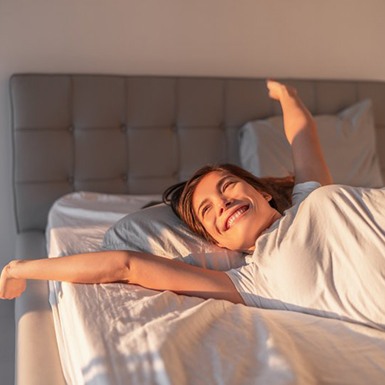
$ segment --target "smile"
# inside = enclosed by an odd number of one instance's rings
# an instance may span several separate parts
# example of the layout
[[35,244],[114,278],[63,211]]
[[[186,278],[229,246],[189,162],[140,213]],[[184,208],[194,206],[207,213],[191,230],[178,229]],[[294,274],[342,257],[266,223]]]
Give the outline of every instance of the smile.
[[225,230],[228,230],[238,218],[244,214],[249,208],[249,206],[247,205],[245,205],[236,210],[233,214],[230,215],[226,222],[225,226]]

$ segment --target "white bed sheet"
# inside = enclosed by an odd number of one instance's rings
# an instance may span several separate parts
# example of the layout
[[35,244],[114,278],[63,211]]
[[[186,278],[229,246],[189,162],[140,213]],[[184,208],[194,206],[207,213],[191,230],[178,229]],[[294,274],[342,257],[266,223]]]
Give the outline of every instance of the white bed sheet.
[[[232,304],[226,301],[208,300],[178,295],[170,292],[159,292],[125,284],[84,285],[50,282],[50,296],[62,365],[68,384],[106,385],[125,384],[143,385],[158,384],[264,384],[383,384],[385,377],[385,333],[364,326],[287,311],[265,310]],[[147,201],[158,197],[134,197],[135,204],[131,207],[132,197],[85,193],[75,193],[62,198],[51,209],[47,231],[50,258],[76,252],[97,250],[101,244],[104,233],[109,226],[132,210],[136,210]]]

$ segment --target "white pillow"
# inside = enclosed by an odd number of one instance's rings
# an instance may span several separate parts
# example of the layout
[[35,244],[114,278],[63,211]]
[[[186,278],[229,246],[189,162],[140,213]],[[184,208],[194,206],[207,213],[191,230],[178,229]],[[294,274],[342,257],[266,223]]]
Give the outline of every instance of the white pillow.
[[[315,116],[322,148],[335,183],[366,187],[383,187],[383,182],[376,150],[375,128],[372,110],[372,102],[368,99],[359,102],[344,110],[337,115],[323,115]],[[260,177],[267,176],[281,177],[294,174],[290,146],[285,137],[282,117],[277,116],[264,120],[259,120],[247,123],[241,128],[240,147],[240,157],[242,166],[247,170]]]
[[155,201],[161,201],[161,195],[126,195],[108,194],[80,191],[65,195],[56,200],[49,211],[46,232],[47,248],[49,257],[55,257],[79,253],[96,251],[100,249],[105,233],[109,227],[130,213],[138,211],[145,205]]
[[169,258],[177,259],[194,265],[217,270],[228,270],[242,266],[246,262],[244,254],[237,252],[221,248],[211,243],[206,241],[194,233],[175,215],[170,207],[164,204],[160,204],[128,215],[123,218],[114,225],[106,232],[103,243],[103,249],[126,250],[131,250],[147,252]]

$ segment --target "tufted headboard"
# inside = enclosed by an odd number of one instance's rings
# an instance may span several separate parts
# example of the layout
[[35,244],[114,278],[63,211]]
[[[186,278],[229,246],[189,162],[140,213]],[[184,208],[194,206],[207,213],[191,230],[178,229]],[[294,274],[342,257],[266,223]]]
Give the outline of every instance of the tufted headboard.
[[[207,163],[230,162],[239,163],[237,130],[247,121],[280,114],[279,105],[268,98],[264,79],[91,75],[15,74],[10,81],[12,116],[14,170],[14,197],[18,232],[45,229],[48,211],[55,200],[64,194],[80,190],[110,193],[129,193],[133,194],[160,193],[168,186],[189,176],[197,168]],[[373,99],[381,164],[383,175],[385,170],[385,82],[306,80],[289,80],[295,86],[306,104],[313,114],[332,114],[363,98]]]

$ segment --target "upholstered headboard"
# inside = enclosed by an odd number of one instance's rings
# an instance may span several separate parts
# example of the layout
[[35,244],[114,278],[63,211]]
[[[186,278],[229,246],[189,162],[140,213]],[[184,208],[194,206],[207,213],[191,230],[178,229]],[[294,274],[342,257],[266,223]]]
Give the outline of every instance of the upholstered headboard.
[[[129,193],[133,194],[160,193],[169,185],[186,178],[197,168],[207,163],[230,162],[239,163],[237,131],[246,121],[280,114],[279,106],[268,98],[264,79],[244,79],[134,76],[15,74],[10,81],[14,154],[14,191],[18,232],[45,229],[49,208],[56,199],[67,193],[80,190],[114,193]],[[311,112],[315,114],[335,113],[361,99],[370,97],[373,101],[383,176],[385,171],[385,130],[385,82],[306,80],[289,80],[295,86]]]

